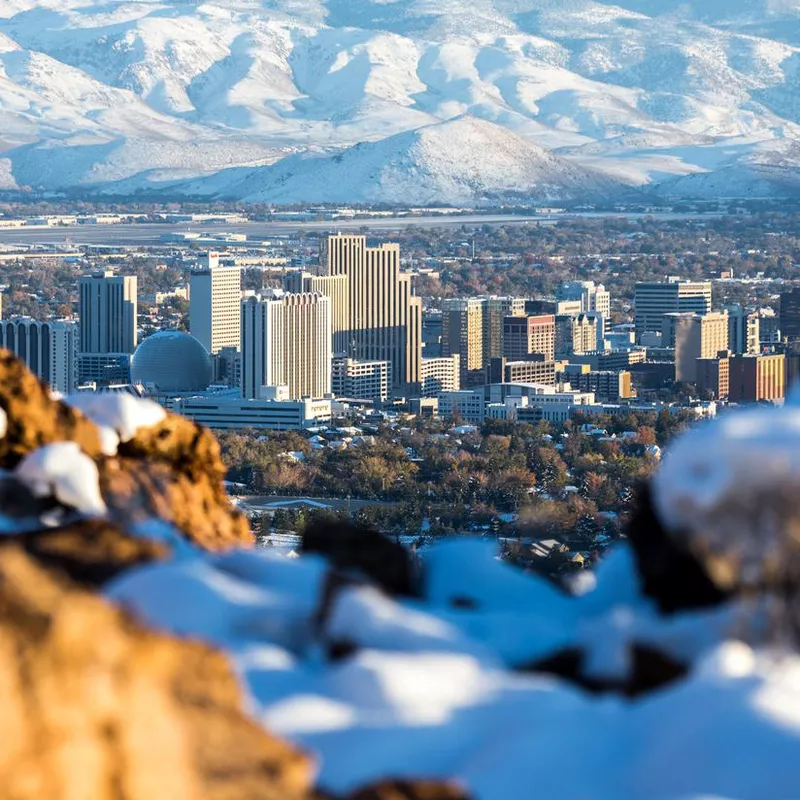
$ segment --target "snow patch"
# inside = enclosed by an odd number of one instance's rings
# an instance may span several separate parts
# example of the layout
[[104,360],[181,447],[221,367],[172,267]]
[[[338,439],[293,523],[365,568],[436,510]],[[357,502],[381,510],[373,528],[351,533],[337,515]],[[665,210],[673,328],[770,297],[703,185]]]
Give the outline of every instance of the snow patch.
[[79,446],[73,442],[58,442],[43,446],[27,454],[17,466],[14,472],[15,477],[27,486],[36,497],[54,496],[61,503],[89,515],[103,515],[107,509],[100,492],[98,469],[93,460],[80,450]]

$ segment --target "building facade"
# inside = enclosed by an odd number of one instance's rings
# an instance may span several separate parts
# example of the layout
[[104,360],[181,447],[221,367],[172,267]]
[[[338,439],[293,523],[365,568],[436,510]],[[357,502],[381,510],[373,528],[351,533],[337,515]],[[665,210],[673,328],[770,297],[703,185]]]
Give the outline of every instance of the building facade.
[[253,296],[241,301],[242,396],[249,399],[257,399],[264,396],[264,387],[287,386],[289,399],[321,398],[331,393],[331,338],[330,299],[322,294],[313,293],[285,294],[276,300]]
[[728,315],[728,348],[735,354],[758,354],[760,350],[760,318],[758,314],[746,312],[740,304],[729,305],[725,310]]
[[593,281],[570,281],[561,285],[557,291],[556,298],[558,302],[576,302],[580,304],[578,311],[596,313],[600,318],[600,334],[604,333],[610,328],[611,316],[611,305],[610,294],[602,284],[597,284]]
[[426,397],[436,397],[443,391],[460,391],[460,358],[457,354],[449,357],[429,358],[423,358],[421,366],[421,396]]
[[728,400],[730,390],[730,357],[726,355],[713,358],[702,358],[697,360],[696,367],[697,372],[696,383],[699,391],[710,393],[713,400]]
[[238,429],[243,428],[283,430],[301,430],[330,422],[331,418],[331,403],[330,399],[290,401],[270,400],[218,399],[198,397],[182,398],[174,403],[172,410],[198,423],[213,429]]
[[716,357],[721,352],[728,350],[728,321],[727,312],[702,314],[668,314],[664,316],[662,339],[665,345],[670,340],[675,352],[676,381],[695,383],[697,379],[697,360]]
[[98,354],[132,354],[137,345],[137,276],[120,276],[109,270],[79,277],[80,352]]
[[504,322],[504,350],[503,355],[510,361],[526,360],[533,355],[541,356],[543,361],[553,361],[555,356],[555,315],[540,315],[538,316],[523,316],[505,317]]
[[334,358],[332,362],[332,369],[331,390],[335,396],[354,399],[365,399],[380,402],[384,402],[389,398],[392,384],[391,375],[391,363],[387,361],[360,361],[343,356]]
[[48,384],[54,390],[67,395],[76,390],[79,382],[77,365],[79,332],[77,323],[69,321],[40,322],[27,317],[14,317],[0,321],[0,346],[9,350],[25,363],[32,373]]
[[358,235],[337,235],[329,236],[320,256],[325,263],[326,274],[333,276],[343,275],[348,277],[349,297],[349,331],[347,337],[347,355],[362,360],[391,362],[394,387],[406,387],[419,385],[422,343],[422,300],[414,296],[411,275],[401,270],[399,245],[395,244],[383,244],[377,247],[366,247],[366,237]]
[[729,400],[736,403],[779,402],[785,398],[785,354],[772,354],[770,355],[738,355],[730,358],[729,373]]
[[553,361],[524,360],[520,361],[511,361],[505,358],[496,358],[491,360],[487,372],[486,384],[507,383],[523,383],[549,385],[555,385],[556,366]]
[[284,289],[290,293],[318,293],[329,297],[331,304],[331,321],[333,354],[337,356],[351,356],[348,339],[350,328],[350,301],[349,278],[346,274],[334,275],[317,275],[307,272],[294,272],[286,276],[284,280]]
[[240,347],[241,333],[241,268],[237,266],[221,266],[217,253],[209,253],[190,273],[190,333],[201,342],[209,353],[215,355],[224,347]]
[[638,282],[635,287],[634,308],[634,322],[637,339],[645,332],[658,332],[662,330],[662,319],[665,314],[689,312],[695,314],[708,314],[711,310],[712,285],[710,281],[694,282],[672,278],[664,282]]
[[598,335],[602,332],[602,316],[595,314],[582,313],[575,315],[562,315],[556,316],[555,354],[557,358],[568,358],[574,354],[582,355],[597,350]]
[[800,340],[800,287],[795,287],[788,291],[780,293],[780,314],[779,318],[780,330],[782,338],[791,343]]
[[484,381],[484,372],[486,361],[484,350],[485,339],[484,332],[484,309],[482,301],[477,298],[457,298],[445,300],[442,305],[442,331],[441,350],[444,357],[458,356],[460,368],[460,383],[462,387],[481,385]]

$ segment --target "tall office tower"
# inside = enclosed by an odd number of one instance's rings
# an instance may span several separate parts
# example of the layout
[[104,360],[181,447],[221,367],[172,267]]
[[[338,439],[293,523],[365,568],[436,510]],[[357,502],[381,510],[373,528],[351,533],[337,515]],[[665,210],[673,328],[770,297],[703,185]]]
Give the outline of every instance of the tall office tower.
[[201,342],[210,354],[216,354],[224,347],[239,347],[241,338],[241,267],[220,265],[218,254],[211,252],[206,255],[190,273],[190,333]]
[[572,355],[579,355],[598,350],[598,333],[603,323],[603,315],[583,313],[575,315],[562,315],[556,316],[556,336],[555,353],[557,358],[568,358]]
[[81,353],[102,354],[131,354],[137,347],[137,278],[133,276],[120,276],[109,270],[80,277],[79,283],[80,349]]
[[672,342],[675,349],[675,359],[676,381],[697,382],[697,360],[716,357],[722,352],[728,350],[728,320],[726,312],[702,314],[677,314],[673,313],[664,315],[662,339],[665,346],[670,346],[667,342]]
[[528,359],[532,356],[539,355],[543,361],[553,361],[555,352],[555,318],[552,314],[538,316],[506,317],[504,321],[504,357],[511,361]]
[[315,275],[310,272],[290,272],[284,279],[284,288],[287,293],[319,293],[331,298],[331,316],[333,351],[335,355],[345,355],[348,350],[348,340],[350,328],[350,313],[349,280],[348,275]]
[[27,317],[13,317],[0,322],[0,347],[5,347],[22,360],[34,374],[49,384],[51,388],[63,394],[67,394],[74,391],[78,386],[77,359],[79,334],[77,324],[69,321],[40,322]]
[[484,327],[484,343],[483,348],[486,364],[491,357],[501,357],[503,353],[503,347],[504,321],[506,317],[519,316],[525,316],[525,299],[516,297],[493,297],[480,298],[484,307],[483,323]]
[[794,342],[800,339],[800,287],[795,287],[788,291],[780,293],[780,331],[782,339],[790,342]]
[[242,396],[248,399],[258,399],[264,394],[263,387],[288,386],[288,398],[294,400],[306,398],[321,398],[331,392],[331,299],[319,293],[284,294],[275,300],[253,296],[241,301]]
[[392,365],[392,377],[395,387],[407,387],[418,384],[420,377],[422,314],[422,300],[413,295],[412,276],[400,269],[400,253],[398,244],[384,244],[377,247],[367,247],[365,237],[357,235],[336,235],[328,238],[323,250],[329,276],[346,275],[349,281],[350,310],[347,355],[358,360],[389,361]]
[[671,278],[665,282],[640,282],[635,285],[634,312],[635,332],[638,340],[644,332],[660,332],[662,328],[662,319],[665,314],[689,312],[696,314],[708,314],[711,310],[711,299],[712,285],[710,281],[694,282]]
[[570,281],[561,285],[557,291],[556,300],[562,302],[580,302],[580,311],[596,313],[602,317],[601,333],[605,333],[610,327],[610,315],[611,311],[610,294],[602,284],[597,284],[593,281]]
[[479,298],[456,298],[442,301],[442,342],[441,351],[443,357],[459,356],[460,383],[463,387],[483,384],[485,380],[484,370],[488,361],[484,354],[484,304]]
[[734,354],[758,354],[760,350],[760,320],[757,313],[747,313],[740,304],[733,304],[725,308],[728,315],[728,347]]

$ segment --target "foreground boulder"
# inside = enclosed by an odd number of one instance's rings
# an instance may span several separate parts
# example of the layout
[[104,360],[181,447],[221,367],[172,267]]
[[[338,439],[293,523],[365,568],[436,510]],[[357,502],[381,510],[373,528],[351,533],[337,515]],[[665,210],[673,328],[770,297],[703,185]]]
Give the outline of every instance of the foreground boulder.
[[7,547],[0,552],[0,743],[0,798],[11,800],[74,798],[85,800],[151,800],[158,797],[182,798],[291,800],[305,796],[312,782],[311,764],[304,755],[269,735],[242,711],[242,693],[226,657],[199,643],[181,641],[147,631],[110,603],[52,578],[18,547]]
[[[4,433],[0,440],[0,482],[0,496],[8,530],[24,529],[28,535],[26,549],[33,554],[32,536],[38,531],[68,522],[87,513],[105,518],[110,525],[103,540],[107,545],[110,530],[142,538],[145,524],[154,520],[173,527],[177,534],[201,549],[216,550],[254,545],[247,520],[231,503],[222,485],[225,471],[217,441],[212,433],[189,421],[167,413],[151,401],[144,401],[125,394],[104,395],[82,394],[65,401],[55,397],[11,354],[0,350],[0,411]],[[95,534],[86,537],[85,546],[91,550],[99,540]],[[96,560],[107,560],[112,553],[107,546]],[[65,442],[75,449],[73,454],[66,453]],[[131,563],[146,557],[144,549]],[[76,487],[89,495],[76,497]],[[74,479],[80,469],[86,479]],[[156,558],[162,551],[155,549],[151,555]],[[130,555],[128,547],[122,566]]]

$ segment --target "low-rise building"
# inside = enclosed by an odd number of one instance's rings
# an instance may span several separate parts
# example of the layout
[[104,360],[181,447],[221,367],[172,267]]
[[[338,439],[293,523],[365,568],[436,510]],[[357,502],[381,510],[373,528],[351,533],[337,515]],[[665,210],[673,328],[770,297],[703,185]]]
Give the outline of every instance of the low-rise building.
[[460,391],[460,357],[457,353],[449,357],[421,358],[420,389],[422,397],[437,397],[442,391]]
[[175,401],[172,407],[174,411],[198,423],[213,429],[232,429],[243,428],[285,430],[300,430],[331,422],[331,401],[306,399],[298,401],[250,400],[239,398],[226,398],[184,397]]
[[516,360],[512,361],[506,358],[492,358],[488,365],[486,383],[531,383],[551,385],[555,385],[556,366],[554,361],[537,360],[532,358],[525,360]]
[[332,360],[332,373],[331,384],[333,395],[341,397],[373,400],[379,402],[385,402],[389,397],[392,380],[391,362],[379,360],[371,361],[365,361],[344,357],[337,357]]

